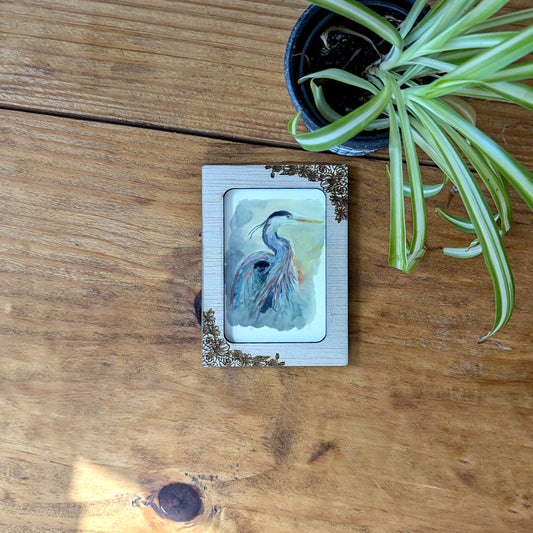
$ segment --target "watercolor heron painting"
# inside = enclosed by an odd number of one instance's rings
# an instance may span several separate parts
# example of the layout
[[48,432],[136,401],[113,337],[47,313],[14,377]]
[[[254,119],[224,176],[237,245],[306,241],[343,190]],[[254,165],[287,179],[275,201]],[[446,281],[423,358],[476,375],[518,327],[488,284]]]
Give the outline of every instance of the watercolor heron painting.
[[233,341],[252,342],[260,336],[291,341],[318,341],[325,335],[325,201],[323,192],[317,189],[291,190],[238,190],[230,190],[225,201],[228,205],[228,223],[226,227],[225,279],[226,305],[226,317],[229,328],[229,336]]

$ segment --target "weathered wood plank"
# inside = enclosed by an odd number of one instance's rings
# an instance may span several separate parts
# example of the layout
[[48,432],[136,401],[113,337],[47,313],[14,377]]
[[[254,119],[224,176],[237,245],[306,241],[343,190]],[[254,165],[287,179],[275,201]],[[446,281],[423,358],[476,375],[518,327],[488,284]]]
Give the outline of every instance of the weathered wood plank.
[[[283,58],[286,41],[295,22],[308,4],[302,0],[265,2],[236,0],[216,2],[154,0],[148,3],[140,0],[116,1],[81,0],[76,2],[22,0],[4,0],[0,6],[0,105],[147,124],[244,140],[253,140],[281,145],[296,145],[285,129],[293,111],[283,80]],[[527,165],[533,166],[533,158],[527,145],[533,128],[533,117],[511,106],[489,104],[490,119],[479,118],[489,134],[501,141],[502,130],[518,138],[509,150]],[[508,5],[511,9],[529,7],[529,0],[515,0]]]
[[[529,246],[533,238],[533,216],[516,200],[516,225],[506,239],[517,282],[518,308],[510,324],[492,342],[476,345],[477,335],[486,331],[492,319],[492,292],[481,260],[462,261],[443,258],[438,246],[463,242],[430,212],[429,252],[410,277],[387,268],[387,187],[383,163],[350,159],[350,365],[344,368],[294,369],[204,369],[200,363],[200,329],[195,317],[194,300],[200,288],[200,176],[202,164],[338,161],[336,157],[217,141],[166,133],[4,111],[0,113],[0,456],[0,529],[4,532],[115,532],[180,531],[180,526],[162,519],[143,503],[169,481],[183,481],[197,486],[205,508],[191,531],[234,532],[302,531],[317,532],[443,531],[529,532],[532,517],[531,460],[533,302],[529,299],[533,268]],[[434,169],[427,169],[429,179],[438,179]],[[446,204],[446,194],[431,205]]]

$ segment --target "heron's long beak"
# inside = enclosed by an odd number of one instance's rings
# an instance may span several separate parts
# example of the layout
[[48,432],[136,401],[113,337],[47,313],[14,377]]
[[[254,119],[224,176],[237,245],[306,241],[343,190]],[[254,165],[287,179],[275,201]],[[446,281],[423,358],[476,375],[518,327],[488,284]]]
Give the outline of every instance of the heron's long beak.
[[294,221],[297,222],[304,223],[321,224],[324,222],[316,220],[311,219],[299,218],[295,218]]

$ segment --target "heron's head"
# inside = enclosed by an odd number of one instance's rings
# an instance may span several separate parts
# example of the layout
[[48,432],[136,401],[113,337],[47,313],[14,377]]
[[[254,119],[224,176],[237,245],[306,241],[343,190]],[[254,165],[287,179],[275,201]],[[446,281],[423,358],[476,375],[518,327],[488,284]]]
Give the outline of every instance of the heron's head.
[[297,223],[310,223],[317,224],[322,223],[321,221],[299,217],[294,215],[288,211],[282,210],[280,211],[276,211],[269,215],[264,224],[269,224],[273,225],[278,226]]
[[321,221],[294,216],[293,214],[288,211],[284,210],[280,210],[272,213],[268,216],[266,220],[255,227],[250,231],[250,236],[256,231],[267,226],[271,228],[276,229],[281,226],[298,223],[304,223],[321,224]]

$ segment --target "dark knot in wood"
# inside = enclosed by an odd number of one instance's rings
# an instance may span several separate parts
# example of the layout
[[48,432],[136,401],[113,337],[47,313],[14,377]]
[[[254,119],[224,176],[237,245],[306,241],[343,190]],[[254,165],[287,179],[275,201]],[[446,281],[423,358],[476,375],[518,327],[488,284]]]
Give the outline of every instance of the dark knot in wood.
[[160,491],[158,497],[161,516],[180,522],[186,522],[191,520],[197,516],[201,511],[202,507],[202,502],[199,494],[195,488],[190,485],[183,483],[173,483],[163,487]]

